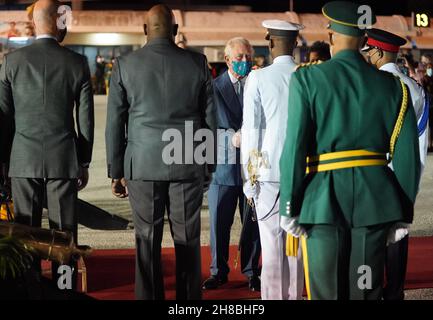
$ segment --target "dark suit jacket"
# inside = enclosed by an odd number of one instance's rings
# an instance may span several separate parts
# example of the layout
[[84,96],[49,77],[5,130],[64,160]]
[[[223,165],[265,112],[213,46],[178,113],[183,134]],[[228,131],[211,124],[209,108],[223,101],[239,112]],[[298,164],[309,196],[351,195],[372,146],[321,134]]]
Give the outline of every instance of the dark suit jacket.
[[[218,129],[222,129],[226,130],[231,129],[236,132],[241,129],[243,110],[243,101],[237,96],[227,71],[214,80],[214,99],[217,112],[218,125]],[[231,142],[230,134],[220,135],[218,141],[218,163],[213,177],[212,184],[235,186],[241,186],[242,182],[240,160],[240,148],[234,149]]]
[[[194,133],[201,128],[216,129],[216,117],[213,105],[212,82],[205,55],[178,48],[172,41],[165,39],[155,39],[140,49],[116,60],[112,74],[109,93],[106,130],[107,163],[109,177],[136,180],[170,181],[191,179],[203,176],[204,166],[195,162],[188,146],[194,147],[201,142],[192,142]],[[181,154],[180,160],[171,164],[163,160],[163,155],[173,148],[188,156],[187,162]],[[185,136],[185,124],[188,120],[193,126],[190,135]],[[172,135],[179,134],[177,142],[172,144]]]
[[[4,59],[0,74],[0,106],[1,162],[10,162],[9,176],[13,177],[34,178],[76,178],[79,174],[79,164],[90,163],[92,154],[94,127],[94,107],[89,68],[87,58],[61,46],[54,39],[39,39],[33,44],[8,54]],[[74,105],[76,114],[74,119]]]

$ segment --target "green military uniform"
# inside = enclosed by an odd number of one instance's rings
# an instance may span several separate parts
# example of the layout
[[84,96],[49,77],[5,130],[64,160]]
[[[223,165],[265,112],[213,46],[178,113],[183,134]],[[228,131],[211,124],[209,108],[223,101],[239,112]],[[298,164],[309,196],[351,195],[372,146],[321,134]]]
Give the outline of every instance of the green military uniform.
[[[398,221],[411,222],[413,217],[413,205],[418,185],[420,167],[416,119],[406,87],[390,73],[381,72],[366,63],[358,51],[344,50],[334,55],[331,60],[321,64],[298,69],[293,75],[291,80],[286,141],[280,161],[281,179],[280,214],[290,217],[299,216],[299,222],[307,231],[307,239],[303,241],[307,262],[306,271],[307,289],[313,299],[380,299],[382,294],[384,259],[388,232],[392,224]],[[337,32],[353,36],[360,36],[364,32],[357,27],[357,5],[346,2],[332,2],[323,7],[324,14],[332,21],[330,28]],[[392,148],[394,173],[387,166],[386,155]],[[371,286],[361,276],[370,274],[363,269],[365,265],[371,268]],[[399,133],[397,140],[390,138],[395,132]],[[358,150],[347,154],[335,152]],[[390,148],[390,140],[396,141]],[[368,285],[366,289],[358,283]]]

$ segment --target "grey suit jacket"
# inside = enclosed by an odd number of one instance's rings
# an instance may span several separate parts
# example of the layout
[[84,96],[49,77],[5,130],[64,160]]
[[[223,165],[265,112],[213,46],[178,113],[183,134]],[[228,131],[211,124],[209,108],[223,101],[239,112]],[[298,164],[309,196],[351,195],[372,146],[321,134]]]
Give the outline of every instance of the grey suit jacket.
[[[178,48],[172,41],[165,39],[155,39],[140,49],[125,56],[118,58],[114,65],[110,86],[108,104],[106,131],[107,160],[109,177],[116,178],[124,177],[130,180],[150,180],[167,181],[193,179],[203,175],[205,167],[192,159],[191,147],[195,148],[200,142],[193,142],[192,135],[200,128],[216,129],[216,113],[213,105],[212,82],[205,55]],[[172,146],[183,153],[182,162],[170,163],[163,160],[163,153],[170,148],[170,141],[163,141],[164,132],[170,137],[170,129],[176,131],[181,139],[180,143]],[[191,135],[185,135],[185,121],[192,123]]]
[[94,110],[93,97],[87,58],[61,46],[54,39],[39,39],[33,44],[13,52],[5,56],[0,73],[0,138],[1,161],[5,163],[10,162],[9,176],[13,177],[32,178],[76,178],[79,174],[79,164],[90,163],[92,154],[94,127]]

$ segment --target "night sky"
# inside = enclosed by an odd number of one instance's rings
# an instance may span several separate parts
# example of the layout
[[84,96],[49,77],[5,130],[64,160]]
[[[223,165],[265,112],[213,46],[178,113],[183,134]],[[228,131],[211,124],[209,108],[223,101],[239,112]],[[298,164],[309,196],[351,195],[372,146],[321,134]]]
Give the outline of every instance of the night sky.
[[[117,0],[88,0],[84,2],[84,9],[91,10],[147,10],[153,5],[159,3],[165,3],[170,5],[173,9],[190,10],[203,10],[203,7],[209,6],[209,10],[217,10],[224,6],[233,5],[249,6],[252,11],[263,12],[281,12],[288,11],[290,0],[164,0],[160,1],[152,0],[127,0],[121,1]],[[361,4],[369,4],[377,15],[383,15],[402,14],[409,17],[412,11],[422,11],[433,15],[433,0],[352,0]],[[299,13],[320,13],[322,6],[330,0],[294,0],[294,10]],[[23,9],[28,5],[16,3],[25,1],[0,0],[0,9],[4,10]]]

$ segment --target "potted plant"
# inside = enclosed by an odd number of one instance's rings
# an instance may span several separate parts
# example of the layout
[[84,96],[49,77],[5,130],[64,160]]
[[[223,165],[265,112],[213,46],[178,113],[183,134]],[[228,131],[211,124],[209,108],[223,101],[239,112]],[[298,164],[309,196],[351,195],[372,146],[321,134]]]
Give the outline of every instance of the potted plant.
[[9,236],[0,236],[0,299],[8,299],[21,298],[23,294],[23,278],[31,266],[33,259],[30,248],[28,247],[21,241]]

